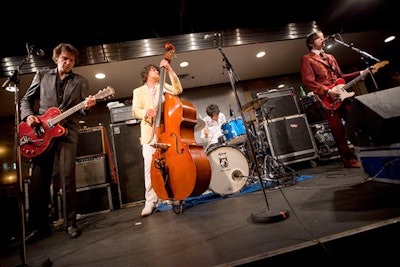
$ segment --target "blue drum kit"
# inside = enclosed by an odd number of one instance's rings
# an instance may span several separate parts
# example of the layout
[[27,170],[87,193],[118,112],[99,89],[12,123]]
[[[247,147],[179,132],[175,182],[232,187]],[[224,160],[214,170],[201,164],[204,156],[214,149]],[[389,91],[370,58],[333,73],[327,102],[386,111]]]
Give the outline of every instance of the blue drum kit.
[[[233,117],[221,126],[221,138],[220,136],[218,146],[206,147],[206,152],[211,166],[212,174],[209,189],[218,194],[225,195],[233,194],[239,192],[246,184],[257,181],[249,176],[251,169],[251,163],[248,159],[248,150],[246,147],[248,137],[242,117]],[[265,153],[265,140],[258,140],[266,135],[260,134],[260,128],[259,123],[248,127],[252,144],[256,145],[257,155],[262,149]],[[241,108],[243,112],[254,111],[260,110],[262,106],[267,100],[267,98],[252,100]]]

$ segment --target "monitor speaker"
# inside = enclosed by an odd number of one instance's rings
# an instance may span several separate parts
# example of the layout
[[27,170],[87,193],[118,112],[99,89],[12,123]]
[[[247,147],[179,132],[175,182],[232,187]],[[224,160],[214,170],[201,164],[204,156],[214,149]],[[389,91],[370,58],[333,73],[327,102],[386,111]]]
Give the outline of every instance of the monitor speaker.
[[114,154],[114,158],[117,171],[117,176],[120,194],[120,203],[122,207],[127,204],[144,200],[144,166],[140,141],[140,123],[136,122],[131,124],[127,123],[121,123],[111,124],[111,135]]
[[346,125],[346,130],[347,136],[353,145],[360,146],[374,146],[387,145],[400,142],[400,128],[397,126],[400,125],[400,106],[399,102],[400,96],[400,87],[394,87],[396,88],[387,89],[355,97],[350,111],[348,117]]

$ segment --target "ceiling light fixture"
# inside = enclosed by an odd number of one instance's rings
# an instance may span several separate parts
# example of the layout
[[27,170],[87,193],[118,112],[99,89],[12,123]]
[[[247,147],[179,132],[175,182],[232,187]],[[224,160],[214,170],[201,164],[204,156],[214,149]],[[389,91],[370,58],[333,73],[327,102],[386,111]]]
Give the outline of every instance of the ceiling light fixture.
[[184,68],[188,66],[190,64],[188,62],[184,61],[180,63],[180,67]]
[[257,59],[258,58],[264,57],[266,53],[263,51],[259,52],[256,54]]
[[98,79],[104,79],[106,77],[104,73],[98,73],[94,75],[96,76],[95,77]]

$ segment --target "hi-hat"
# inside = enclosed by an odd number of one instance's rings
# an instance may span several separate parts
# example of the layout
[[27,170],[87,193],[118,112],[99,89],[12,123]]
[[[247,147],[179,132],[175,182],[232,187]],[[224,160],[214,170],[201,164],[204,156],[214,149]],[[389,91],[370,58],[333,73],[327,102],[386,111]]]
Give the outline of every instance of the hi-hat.
[[204,121],[205,120],[200,119],[202,118],[197,117],[197,123],[194,128],[194,131],[197,132],[201,131],[205,126],[206,125]]
[[262,105],[268,101],[268,98],[266,97],[262,97],[264,98],[256,99],[255,99],[243,105],[242,110],[243,112],[247,112],[252,110],[256,110],[260,109]]

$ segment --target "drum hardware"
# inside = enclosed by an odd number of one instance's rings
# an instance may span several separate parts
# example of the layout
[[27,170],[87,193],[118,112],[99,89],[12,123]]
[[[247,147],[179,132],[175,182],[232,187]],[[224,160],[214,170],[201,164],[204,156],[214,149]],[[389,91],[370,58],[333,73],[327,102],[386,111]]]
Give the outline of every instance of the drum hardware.
[[[268,98],[266,97],[264,98],[258,99],[254,99],[244,104],[241,110],[241,111],[246,112],[248,112],[254,110],[259,110],[262,106],[262,105],[268,101]],[[239,110],[240,112],[240,109]]]
[[[261,180],[266,187],[273,187],[284,184],[293,184],[295,181],[294,177],[297,176],[297,172],[288,166],[285,165],[277,159],[271,156],[266,145],[268,141],[265,141],[266,135],[264,131],[266,131],[266,125],[269,121],[265,118],[269,115],[265,112],[262,117],[263,117],[264,121],[260,124],[257,119],[254,125],[256,134],[251,133],[254,138],[253,142],[256,146],[255,153],[256,161],[262,173],[261,176]],[[259,177],[252,177],[249,179],[255,179]]]
[[[289,212],[286,210],[277,210],[271,211],[264,187],[262,186],[261,175],[258,165],[259,164],[255,164],[255,170],[260,181],[260,186],[263,193],[264,200],[266,205],[266,209],[259,210],[256,212],[251,214],[251,217],[254,222],[261,223],[275,222],[284,220],[289,217]],[[223,58],[223,61],[225,64],[224,68],[226,68],[228,72],[230,81],[242,118],[245,118],[244,113],[262,106],[266,99],[258,100],[248,103],[247,103],[245,107],[242,107],[239,96],[236,89],[235,82],[239,80],[238,76],[235,73],[231,64],[222,49],[220,41],[218,50],[219,50]],[[247,123],[245,125],[245,132],[249,142],[248,141],[250,152],[249,154],[255,162],[255,153],[253,143],[249,141],[250,135]],[[246,165],[248,169],[247,160]]]

